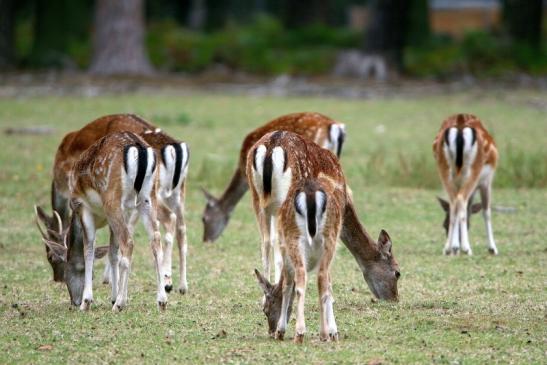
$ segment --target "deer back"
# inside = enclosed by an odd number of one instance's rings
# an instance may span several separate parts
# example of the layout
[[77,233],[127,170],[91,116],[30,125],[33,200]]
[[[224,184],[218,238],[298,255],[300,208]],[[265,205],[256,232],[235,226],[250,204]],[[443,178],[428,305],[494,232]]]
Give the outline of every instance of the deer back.
[[278,207],[285,200],[291,186],[297,181],[304,179],[321,177],[331,180],[344,197],[346,193],[345,186],[345,179],[337,158],[333,153],[294,133],[286,131],[277,131],[266,134],[249,150],[247,161],[247,175],[250,186],[263,206],[272,203]]

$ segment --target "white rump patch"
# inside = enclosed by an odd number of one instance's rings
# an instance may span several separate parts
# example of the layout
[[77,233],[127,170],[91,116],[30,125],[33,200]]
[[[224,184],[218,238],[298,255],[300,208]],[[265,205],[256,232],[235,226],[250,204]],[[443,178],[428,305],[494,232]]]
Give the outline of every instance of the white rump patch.
[[[307,226],[307,210],[306,195],[303,191],[297,194],[295,201],[298,208],[298,211],[295,212],[295,221],[298,228],[301,236],[310,247],[312,244],[312,240],[309,234]],[[301,214],[297,213],[300,212]]]
[[172,183],[176,161],[176,152],[174,147],[168,144],[163,150],[163,162],[160,166],[160,187],[162,191],[161,194],[166,197],[170,196],[172,192]]
[[[252,166],[252,173],[253,183],[256,190],[259,196],[263,196],[263,176],[264,162],[267,150],[265,145],[261,145],[257,147],[254,157],[254,162]],[[256,165],[256,170],[255,168]]]
[[292,172],[290,168],[285,171],[283,171],[285,163],[285,157],[284,150],[278,146],[273,149],[272,154],[272,164],[273,168],[272,175],[272,197],[278,207],[284,202],[286,198],[292,182]]
[[463,153],[463,163],[464,167],[468,167],[472,165],[476,157],[477,151],[477,143],[473,144],[473,132],[472,128],[466,127],[462,130],[463,140],[464,140]]
[[180,178],[178,184],[179,187],[181,184],[185,179],[187,174],[189,162],[189,149],[187,144],[185,143],[180,143],[180,144],[182,151],[182,158],[181,171]]

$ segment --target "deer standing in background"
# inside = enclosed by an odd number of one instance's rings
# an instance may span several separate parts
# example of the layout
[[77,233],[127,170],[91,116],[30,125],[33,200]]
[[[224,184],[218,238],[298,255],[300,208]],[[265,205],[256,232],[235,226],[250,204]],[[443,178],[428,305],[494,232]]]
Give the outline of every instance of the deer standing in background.
[[468,236],[469,203],[477,189],[480,193],[483,213],[488,240],[488,251],[493,254],[498,253],[493,234],[491,220],[491,197],[492,183],[498,159],[498,153],[493,139],[476,116],[468,114],[458,114],[450,117],[444,121],[433,143],[433,150],[441,180],[449,198],[449,224],[447,240],[443,252],[448,255],[457,254],[460,250],[468,255],[472,254]]
[[345,138],[345,125],[337,122],[319,113],[305,112],[285,115],[275,119],[249,133],[245,138],[241,147],[238,165],[230,183],[220,198],[215,197],[204,189],[204,193],[207,201],[202,217],[204,228],[203,242],[213,242],[218,238],[228,224],[232,211],[248,189],[245,169],[247,164],[247,155],[249,150],[261,137],[270,132],[278,130],[290,131],[310,140],[340,156]]
[[[246,171],[252,194],[253,205],[262,236],[266,230],[277,231],[277,227],[271,227],[272,222],[276,225],[280,209],[286,200],[289,192],[300,181],[308,179],[319,179],[324,185],[328,181],[335,197],[340,207],[343,222],[340,237],[357,261],[368,285],[372,292],[377,298],[389,300],[398,300],[397,282],[400,275],[398,264],[392,252],[392,244],[386,232],[382,231],[378,242],[374,241],[362,226],[353,207],[342,170],[335,155],[300,136],[290,132],[278,131],[266,134],[249,150]],[[270,254],[269,241],[262,240],[262,255],[264,271],[268,278],[270,267]],[[275,268],[281,272],[283,261],[277,259]],[[274,251],[279,249],[274,246]]]
[[[42,214],[36,215],[46,227],[48,234],[47,240],[53,241],[57,238],[50,232],[58,232],[60,226],[55,218],[56,211],[61,218],[61,225],[67,228],[70,215],[70,194],[68,182],[69,173],[75,161],[94,143],[109,133],[127,131],[141,136],[156,152],[156,156],[159,163],[158,210],[158,218],[165,230],[164,240],[165,244],[163,270],[165,277],[166,291],[172,291],[172,266],[171,262],[173,241],[176,236],[179,252],[180,284],[178,290],[183,294],[187,292],[186,263],[187,249],[186,226],[184,218],[184,210],[186,178],[189,160],[189,150],[187,145],[174,139],[143,119],[133,114],[115,114],[101,117],[91,122],[79,130],[67,134],[59,146],[55,158],[51,191],[51,200],[53,215],[49,216],[38,206]],[[50,254],[49,246],[45,245],[49,261],[53,269],[55,279],[55,272],[60,270]],[[110,266],[106,265],[103,281],[106,283],[110,282]]]

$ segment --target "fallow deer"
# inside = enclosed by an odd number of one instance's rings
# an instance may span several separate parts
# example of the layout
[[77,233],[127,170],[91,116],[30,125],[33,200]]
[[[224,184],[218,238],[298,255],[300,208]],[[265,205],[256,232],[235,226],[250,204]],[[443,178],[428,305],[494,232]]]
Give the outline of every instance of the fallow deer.
[[[52,210],[59,213],[63,227],[67,226],[70,213],[69,205],[70,195],[68,180],[69,173],[74,163],[84,151],[101,138],[110,133],[126,131],[139,135],[156,150],[157,159],[161,162],[159,166],[158,209],[158,217],[165,229],[164,240],[165,244],[164,269],[166,288],[168,292],[172,290],[172,274],[171,263],[173,240],[176,236],[179,252],[179,259],[180,279],[179,292],[184,294],[187,290],[186,267],[187,246],[186,227],[184,218],[185,184],[189,158],[189,150],[186,144],[172,138],[142,118],[132,114],[115,114],[101,117],[91,122],[79,130],[67,134],[59,146],[55,158],[51,191],[51,198]],[[54,215],[50,216],[44,213],[39,217],[49,231],[58,232],[57,221]],[[110,267],[106,265],[103,282],[110,282]],[[48,255],[50,263],[55,271],[54,265]],[[47,237],[51,240],[56,237]]]
[[248,187],[245,171],[248,151],[261,137],[270,132],[278,130],[284,130],[293,132],[302,136],[333,152],[339,157],[341,153],[346,134],[345,125],[337,122],[326,116],[311,112],[304,112],[290,114],[279,117],[256,129],[247,135],[242,144],[239,157],[239,163],[229,184],[221,197],[217,198],[203,189],[207,202],[202,217],[204,228],[203,242],[213,242],[218,238],[228,224],[232,212],[237,204],[246,192]]
[[[290,190],[299,181],[306,179],[315,179],[328,180],[335,188],[335,195],[341,197],[336,200],[341,202],[342,226],[340,237],[357,261],[366,281],[374,296],[381,299],[398,300],[397,282],[400,275],[398,264],[392,252],[392,242],[383,230],[377,243],[372,239],[360,223],[353,206],[343,173],[337,158],[333,153],[294,133],[283,131],[277,131],[265,135],[249,150],[246,171],[252,194],[253,205],[262,235],[267,231],[275,232],[276,228],[271,225],[276,223],[279,209],[285,201]],[[270,267],[270,254],[269,241],[262,240],[262,255],[264,271],[268,278]],[[281,271],[283,263],[278,252],[276,259],[276,270]],[[279,275],[275,275],[278,282]]]
[[[109,225],[111,237],[109,251],[109,258],[111,266],[111,276],[113,311],[121,311],[127,304],[128,279],[132,260],[134,226],[138,218],[142,220],[152,249],[157,277],[157,302],[161,310],[166,308],[167,298],[162,270],[163,254],[160,235],[157,225],[156,208],[156,159],[154,151],[141,137],[129,132],[110,133],[89,147],[74,163],[69,175],[69,187],[71,195],[72,214],[78,217],[71,219],[70,231],[74,229],[75,219],[80,221],[85,244],[85,269],[82,301],[79,307],[83,310],[89,309],[93,301],[92,279],[94,256],[95,235],[98,228]],[[118,260],[118,250],[122,259]]]
[[[284,262],[281,281],[282,293],[281,309],[275,332],[275,338],[282,340],[286,331],[289,314],[288,309],[295,291],[297,300],[295,342],[302,343],[306,329],[304,317],[304,301],[307,282],[307,274],[317,268],[318,272],[317,276],[319,295],[320,325],[320,339],[325,341],[329,340],[338,341],[338,332],[334,316],[330,266],[334,256],[342,222],[342,211],[345,204],[345,197],[342,190],[338,189],[336,182],[327,177],[321,177],[317,179],[304,179],[295,182],[290,189],[284,202],[280,207],[278,222],[282,254]],[[255,271],[266,295],[266,302],[275,296],[267,292],[268,281]]]
[[433,143],[433,150],[441,180],[449,198],[449,225],[447,239],[443,252],[448,255],[457,254],[460,250],[468,255],[472,254],[468,236],[469,202],[477,189],[480,193],[483,213],[488,240],[488,249],[490,253],[497,254],[498,252],[493,235],[491,220],[491,189],[498,158],[498,153],[494,140],[476,116],[469,114],[457,114],[445,119]]

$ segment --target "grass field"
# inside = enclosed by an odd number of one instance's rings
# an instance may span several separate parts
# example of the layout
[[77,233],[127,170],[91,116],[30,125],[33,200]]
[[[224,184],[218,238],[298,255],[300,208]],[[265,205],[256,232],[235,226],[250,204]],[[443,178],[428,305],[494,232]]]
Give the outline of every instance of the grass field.
[[[545,242],[547,209],[547,108],[534,102],[547,96],[525,91],[488,94],[477,91],[465,94],[369,101],[305,98],[264,98],[197,94],[105,96],[93,98],[59,97],[0,99],[0,128],[41,124],[54,126],[58,132],[45,136],[0,135],[0,363],[142,363],[277,363],[419,363],[464,364],[505,363],[540,364],[547,360],[547,246]],[[319,319],[315,275],[310,278],[306,307],[308,335],[303,346],[296,346],[290,341],[276,342],[268,337],[266,321],[260,309],[261,292],[254,279],[253,268],[260,267],[259,238],[248,195],[237,208],[225,233],[216,244],[203,244],[200,216],[205,202],[198,188],[204,186],[219,194],[232,174],[242,137],[254,127],[284,113],[305,110],[319,111],[347,123],[349,136],[341,159],[364,224],[375,238],[383,227],[393,238],[395,254],[402,269],[399,304],[375,303],[351,255],[341,244],[333,266],[335,313],[340,334],[339,343],[321,343],[318,338]],[[78,128],[98,116],[116,112],[134,112],[149,118],[175,136],[190,143],[191,155],[187,208],[189,245],[189,293],[185,296],[171,293],[167,312],[159,313],[155,304],[155,283],[151,254],[141,228],[137,233],[133,270],[129,284],[130,305],[121,314],[112,314],[108,288],[99,282],[104,262],[97,263],[95,286],[95,304],[88,314],[70,308],[66,286],[54,283],[33,219],[33,204],[49,205],[50,171],[56,147],[65,132]],[[482,218],[474,217],[471,230],[473,257],[445,257],[440,254],[444,241],[441,211],[434,198],[441,193],[431,154],[431,143],[444,116],[463,111],[478,114],[497,139],[501,159],[493,206],[515,207],[515,213],[493,212],[494,230],[500,253],[499,257],[488,256]],[[100,232],[99,242],[107,242],[106,232]],[[293,336],[294,315],[287,336]]]

